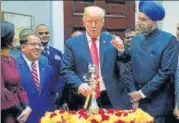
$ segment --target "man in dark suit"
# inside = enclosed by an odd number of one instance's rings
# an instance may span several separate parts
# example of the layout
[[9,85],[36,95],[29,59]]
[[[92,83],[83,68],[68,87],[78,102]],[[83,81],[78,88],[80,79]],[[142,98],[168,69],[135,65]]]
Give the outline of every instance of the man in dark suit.
[[165,11],[163,7],[159,3],[155,1],[139,1],[139,11],[137,25],[137,30],[140,34],[137,35],[132,38],[132,44],[130,48],[124,50],[124,48],[121,40],[115,41],[114,40],[113,44],[123,55],[121,56],[127,56],[131,58],[131,60],[134,82],[135,86],[133,86],[133,92],[129,94],[132,102],[135,103],[139,102],[139,107],[150,114],[154,117],[154,123],[175,123],[173,115],[172,117],[174,95],[173,84],[172,86],[171,78],[175,71],[177,63],[178,48],[178,44],[176,40],[176,37],[171,34],[167,32],[161,31],[157,26],[156,22],[163,19],[165,15]]
[[179,55],[178,57],[178,62],[177,69],[175,75],[175,106],[174,113],[176,117],[178,120],[179,123]]
[[[129,94],[132,90],[131,91],[129,87],[132,85],[133,85],[132,69],[131,65],[131,61],[128,59],[120,59],[119,57],[119,60],[117,64],[118,64],[119,70],[119,81],[124,83],[123,84],[125,85],[123,91],[122,89],[121,100],[125,101],[123,103],[123,104],[126,110],[127,109],[132,109],[130,108],[136,109],[138,107],[138,103],[131,105],[131,102],[127,101],[130,99],[126,97],[128,97],[128,92]],[[133,29],[127,28],[124,32],[124,42],[123,42],[126,48],[127,47],[131,47],[131,41],[133,36],[135,35],[135,31]]]
[[83,16],[83,22],[85,29],[86,27],[86,32],[78,36],[71,38],[66,41],[65,51],[63,56],[62,61],[61,71],[64,76],[65,80],[68,84],[70,86],[76,90],[81,98],[79,100],[78,108],[82,108],[84,104],[84,100],[91,92],[91,88],[88,83],[84,80],[84,75],[88,74],[89,72],[88,68],[89,64],[95,65],[97,70],[95,73],[96,81],[97,79],[97,84],[95,90],[95,96],[97,100],[98,106],[104,108],[121,108],[122,104],[120,98],[121,91],[124,85],[118,81],[118,75],[116,63],[117,59],[118,52],[117,52],[116,48],[111,45],[112,35],[108,33],[102,32],[101,31],[104,24],[104,18],[105,14],[104,10],[99,7],[95,6],[90,6],[85,8]]
[[21,78],[21,83],[23,87],[27,93],[29,101],[29,104],[32,109],[32,111],[30,115],[27,120],[27,123],[38,123],[40,119],[45,113],[47,111],[51,110],[52,108],[52,97],[53,95],[51,94],[52,90],[53,90],[51,81],[52,79],[53,72],[52,68],[48,65],[48,62],[46,58],[42,56],[40,56],[41,54],[41,42],[39,37],[34,33],[30,33],[25,36],[24,40],[20,40],[22,53],[16,60],[17,60],[17,67],[19,71]]
[[[39,24],[36,28],[36,34],[40,37],[42,45],[42,55],[46,57],[48,60],[49,65],[53,68],[54,75],[53,76],[53,80],[55,85],[53,86],[57,88],[54,91],[55,95],[56,93],[56,98],[54,100],[61,97],[62,91],[64,84],[64,80],[62,76],[60,76],[61,60],[62,56],[62,52],[51,46],[49,46],[50,37],[50,33],[48,28],[47,26],[43,24]],[[59,109],[59,101],[58,103],[57,101],[58,106]],[[58,101],[61,99],[59,99],[57,100]]]

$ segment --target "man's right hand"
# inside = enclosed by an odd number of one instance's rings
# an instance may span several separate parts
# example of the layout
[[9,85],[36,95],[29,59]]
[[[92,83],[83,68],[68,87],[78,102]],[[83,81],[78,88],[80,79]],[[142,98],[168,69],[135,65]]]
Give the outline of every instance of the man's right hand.
[[88,96],[91,92],[91,88],[87,83],[83,83],[79,86],[78,91],[78,92],[85,96]]
[[124,45],[122,39],[120,37],[113,35],[113,38],[111,42],[114,47],[120,52],[123,52],[124,50]]
[[31,112],[32,111],[30,107],[28,105],[22,112],[20,115],[20,116],[17,117],[17,120],[21,123],[25,123]]
[[178,109],[176,105],[174,111],[174,115],[175,115],[178,120],[179,118],[179,107]]

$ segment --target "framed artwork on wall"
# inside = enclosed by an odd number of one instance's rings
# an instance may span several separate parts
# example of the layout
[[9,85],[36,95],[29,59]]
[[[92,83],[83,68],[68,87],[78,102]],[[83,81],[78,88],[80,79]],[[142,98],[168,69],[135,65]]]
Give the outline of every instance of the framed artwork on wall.
[[33,16],[29,15],[21,14],[17,13],[9,12],[2,11],[1,14],[1,20],[3,20],[13,23],[15,26],[15,37],[16,35],[18,39],[19,32],[23,29],[25,28],[29,28],[33,29],[34,27],[34,20]]

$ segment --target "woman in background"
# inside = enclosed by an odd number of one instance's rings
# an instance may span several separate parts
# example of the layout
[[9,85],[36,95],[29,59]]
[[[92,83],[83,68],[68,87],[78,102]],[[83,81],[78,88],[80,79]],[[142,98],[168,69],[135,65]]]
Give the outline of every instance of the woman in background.
[[1,21],[1,123],[19,123],[17,122],[23,123],[26,121],[31,111],[31,109],[28,105],[28,101],[27,98],[26,93],[22,88],[20,85],[20,77],[16,67],[16,63],[14,58],[11,56],[9,56],[9,51],[13,41],[14,37],[14,25],[11,23],[5,21]]

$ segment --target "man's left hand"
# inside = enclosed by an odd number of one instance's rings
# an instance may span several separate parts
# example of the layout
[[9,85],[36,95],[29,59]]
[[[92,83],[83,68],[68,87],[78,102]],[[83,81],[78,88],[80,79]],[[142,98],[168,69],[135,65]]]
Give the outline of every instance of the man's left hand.
[[132,109],[134,109],[134,110],[138,108],[139,106],[139,102],[134,102],[136,103],[132,103]]
[[131,97],[131,102],[134,103],[139,102],[140,99],[142,99],[142,97],[139,91],[135,91],[131,93],[129,93],[130,99]]

